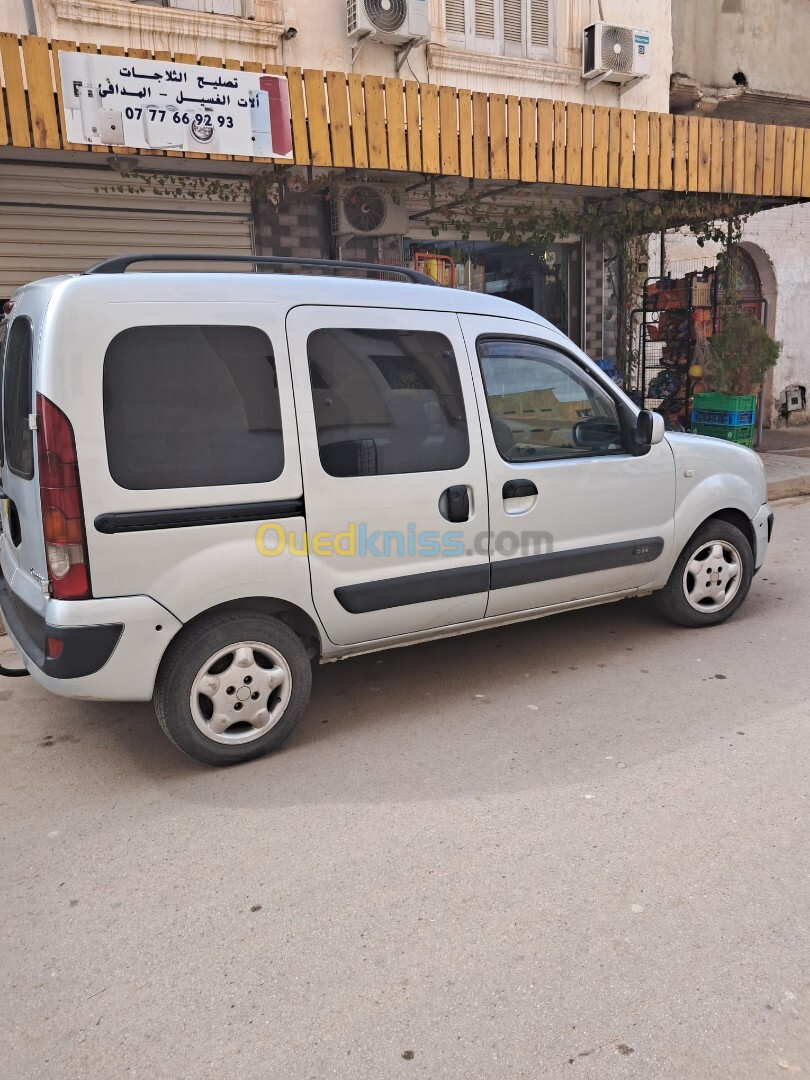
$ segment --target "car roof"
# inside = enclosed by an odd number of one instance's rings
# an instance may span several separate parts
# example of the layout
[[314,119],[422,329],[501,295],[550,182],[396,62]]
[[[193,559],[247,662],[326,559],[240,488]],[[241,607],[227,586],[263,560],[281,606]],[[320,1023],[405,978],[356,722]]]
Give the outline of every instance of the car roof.
[[380,307],[480,315],[523,320],[559,333],[548,321],[527,308],[513,302],[478,292],[412,283],[310,274],[222,272],[212,271],[130,272],[122,274],[70,275],[34,281],[15,294],[15,299],[36,296],[40,304],[47,299],[49,308],[68,302],[156,302],[196,300],[221,303],[229,300],[279,304],[287,308],[304,305]]

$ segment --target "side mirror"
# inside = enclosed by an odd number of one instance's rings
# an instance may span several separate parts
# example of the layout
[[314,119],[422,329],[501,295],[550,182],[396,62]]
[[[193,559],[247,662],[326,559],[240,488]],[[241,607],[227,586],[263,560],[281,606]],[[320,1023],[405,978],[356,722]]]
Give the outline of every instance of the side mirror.
[[613,445],[619,445],[621,441],[621,430],[617,422],[607,417],[591,417],[574,424],[572,431],[574,445],[579,448],[597,450],[607,450]]
[[638,414],[635,433],[635,441],[638,447],[647,447],[658,444],[663,440],[665,428],[664,419],[659,413],[648,410],[644,410]]

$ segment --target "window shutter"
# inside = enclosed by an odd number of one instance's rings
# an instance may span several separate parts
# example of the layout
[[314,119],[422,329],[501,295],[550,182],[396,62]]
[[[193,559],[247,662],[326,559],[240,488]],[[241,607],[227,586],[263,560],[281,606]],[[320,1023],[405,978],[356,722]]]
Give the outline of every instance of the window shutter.
[[549,0],[530,0],[530,19],[531,23],[530,34],[530,43],[532,48],[545,50],[549,48],[550,42],[550,23]]
[[446,30],[450,33],[466,34],[465,6],[465,0],[445,0],[445,22]]
[[475,8],[475,36],[483,38],[494,39],[495,35],[495,0],[474,0]]
[[523,32],[523,13],[525,0],[503,0],[503,18],[504,38],[506,42],[522,44],[524,39]]

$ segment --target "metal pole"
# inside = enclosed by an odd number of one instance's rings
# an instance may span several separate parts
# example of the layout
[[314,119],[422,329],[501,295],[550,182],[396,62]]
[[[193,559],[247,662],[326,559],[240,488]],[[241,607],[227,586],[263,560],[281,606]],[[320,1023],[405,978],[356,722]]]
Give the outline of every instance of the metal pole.
[[666,233],[663,229],[660,234],[660,276],[663,280],[665,276],[665,245]]

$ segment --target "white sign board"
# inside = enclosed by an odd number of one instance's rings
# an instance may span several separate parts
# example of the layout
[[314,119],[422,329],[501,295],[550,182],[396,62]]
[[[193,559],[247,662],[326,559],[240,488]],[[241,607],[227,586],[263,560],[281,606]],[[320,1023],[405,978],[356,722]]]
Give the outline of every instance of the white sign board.
[[59,57],[67,138],[68,142],[101,145],[289,159],[293,157],[288,83],[286,77],[122,57],[62,52]]

